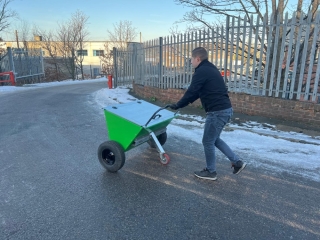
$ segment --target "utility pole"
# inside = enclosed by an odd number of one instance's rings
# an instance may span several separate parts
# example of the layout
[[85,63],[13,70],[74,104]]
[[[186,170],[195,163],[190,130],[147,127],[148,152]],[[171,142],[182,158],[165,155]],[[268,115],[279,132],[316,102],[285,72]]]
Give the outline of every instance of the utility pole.
[[20,48],[19,45],[18,32],[19,31],[15,30],[16,39],[17,45],[18,50]]

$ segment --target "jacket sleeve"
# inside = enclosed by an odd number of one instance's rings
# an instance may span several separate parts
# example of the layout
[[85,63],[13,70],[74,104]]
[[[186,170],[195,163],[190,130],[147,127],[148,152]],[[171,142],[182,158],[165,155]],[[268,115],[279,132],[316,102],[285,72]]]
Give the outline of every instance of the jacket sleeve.
[[199,98],[200,91],[204,84],[205,80],[205,76],[200,71],[196,71],[198,72],[195,72],[192,78],[191,84],[187,90],[182,98],[178,101],[177,106],[180,108],[182,108],[195,101]]

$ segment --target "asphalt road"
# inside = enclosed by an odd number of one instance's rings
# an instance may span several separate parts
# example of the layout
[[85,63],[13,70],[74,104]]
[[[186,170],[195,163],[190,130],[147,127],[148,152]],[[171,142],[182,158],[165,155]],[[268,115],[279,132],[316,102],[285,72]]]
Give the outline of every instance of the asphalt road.
[[264,170],[249,165],[240,175],[233,175],[229,164],[223,160],[218,162],[218,180],[214,182],[198,179],[193,176],[193,171],[204,165],[202,146],[186,139],[169,136],[164,148],[171,158],[169,166],[162,166],[159,161],[157,152],[144,144],[126,153],[126,164],[117,174],[104,171],[97,158],[97,149],[100,143],[108,139],[103,112],[95,103],[92,93],[107,86],[103,82],[51,87],[19,92],[0,94],[0,239],[146,239],[313,239],[320,239],[320,183],[289,175],[269,174]]

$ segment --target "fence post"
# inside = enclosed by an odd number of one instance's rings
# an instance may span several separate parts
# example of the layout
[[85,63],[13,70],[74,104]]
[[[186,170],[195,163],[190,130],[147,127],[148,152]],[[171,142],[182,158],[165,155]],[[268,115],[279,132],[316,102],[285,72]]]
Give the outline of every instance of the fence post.
[[[9,65],[10,69],[13,73],[13,79],[14,83],[16,82],[15,73],[15,68],[13,58],[12,49],[11,47],[7,47],[7,49],[9,60]],[[11,77],[10,78],[11,80]]]
[[163,72],[163,39],[161,36],[159,39],[159,78],[158,89],[160,85],[161,86],[162,86]]
[[9,63],[10,71],[16,72],[15,71],[15,70],[13,58],[12,49],[11,47],[7,47],[7,50],[9,59]]
[[118,81],[117,76],[117,56],[116,52],[117,50],[114,46],[113,49],[113,59],[114,69],[113,73],[114,81],[114,88],[118,87],[117,86],[117,79]]
[[136,83],[138,78],[138,73],[137,75],[138,69],[137,71],[138,67],[138,48],[137,44],[134,44],[133,46],[132,53],[132,57],[131,55],[132,60],[131,63],[133,66],[132,72],[133,76],[133,80],[132,84]]
[[40,48],[40,60],[42,64],[41,65],[42,67],[43,77],[45,77],[45,71],[44,66],[43,55],[42,48]]
[[227,18],[226,27],[226,43],[225,48],[224,65],[224,81],[227,82],[228,68],[227,70],[228,60],[228,56],[229,40],[229,24],[230,18],[228,14]]

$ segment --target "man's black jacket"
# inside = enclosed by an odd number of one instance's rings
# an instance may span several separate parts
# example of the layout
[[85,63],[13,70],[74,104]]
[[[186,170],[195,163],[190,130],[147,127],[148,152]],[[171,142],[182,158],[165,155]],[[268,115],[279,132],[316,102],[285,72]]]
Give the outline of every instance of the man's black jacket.
[[202,105],[206,112],[210,112],[222,110],[227,109],[231,107],[231,103],[228,94],[227,89],[225,85],[224,80],[219,71],[212,63],[207,60],[203,60],[195,69],[195,73],[193,75],[191,84],[186,92],[179,102],[177,103],[177,107],[182,108],[200,98]]

